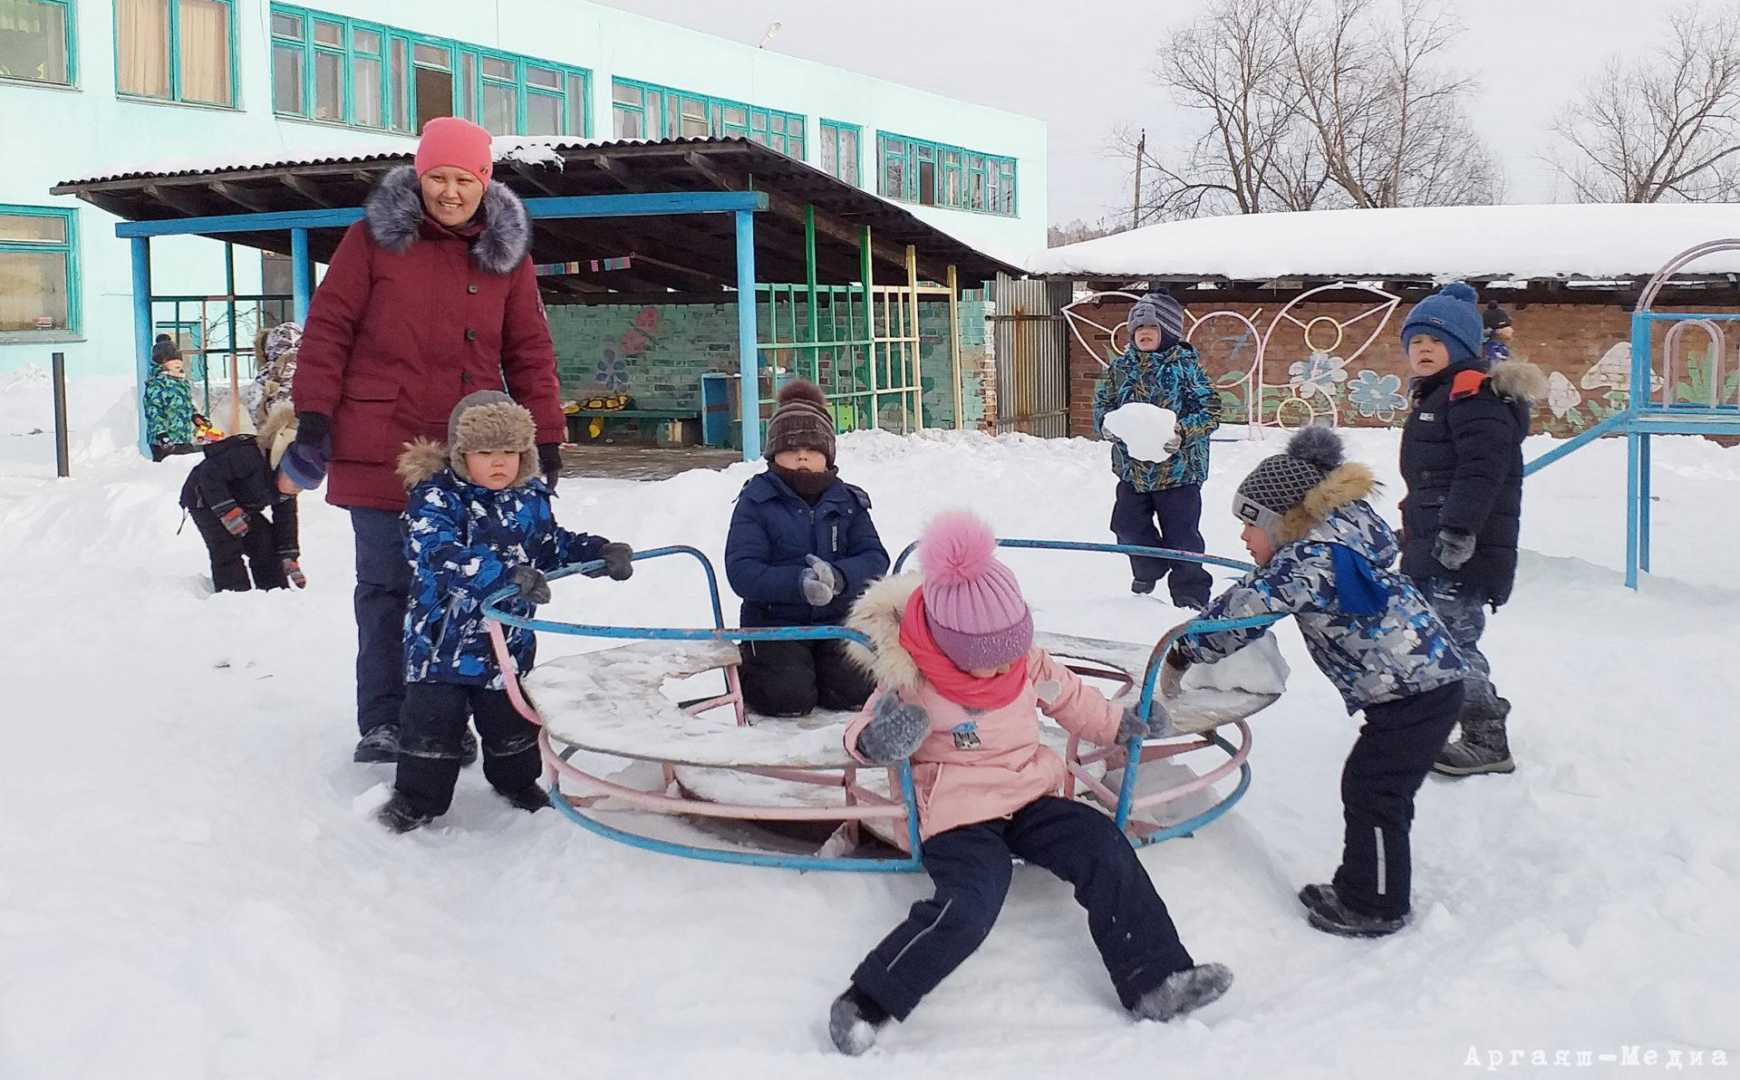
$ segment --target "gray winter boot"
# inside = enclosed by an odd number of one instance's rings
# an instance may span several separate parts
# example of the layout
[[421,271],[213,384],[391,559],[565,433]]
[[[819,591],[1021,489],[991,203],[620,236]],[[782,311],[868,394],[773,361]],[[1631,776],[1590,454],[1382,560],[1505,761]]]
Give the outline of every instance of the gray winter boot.
[[1507,774],[1515,771],[1515,763],[1508,745],[1506,724],[1511,705],[1507,699],[1497,698],[1497,708],[1476,707],[1464,709],[1459,719],[1463,737],[1446,745],[1438,754],[1433,765],[1433,772],[1450,777],[1460,777],[1482,774]]
[[1137,1019],[1166,1022],[1209,1004],[1221,997],[1233,982],[1233,974],[1225,965],[1208,962],[1171,974],[1158,986],[1141,995],[1130,1010]]

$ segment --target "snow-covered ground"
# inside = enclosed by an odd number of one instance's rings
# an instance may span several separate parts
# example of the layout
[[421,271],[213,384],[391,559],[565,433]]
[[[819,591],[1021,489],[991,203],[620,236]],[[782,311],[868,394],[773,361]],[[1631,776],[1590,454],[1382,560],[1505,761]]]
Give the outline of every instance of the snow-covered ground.
[[[1024,869],[986,946],[864,1061],[840,1059],[827,1044],[825,1008],[859,958],[927,888],[921,876],[801,875],[673,860],[608,843],[548,814],[511,812],[470,769],[442,826],[395,838],[368,819],[390,771],[352,764],[350,537],[343,515],[311,498],[303,504],[307,593],[210,597],[198,535],[177,530],[176,492],[193,459],[138,460],[124,383],[74,383],[74,478],[55,481],[45,380],[15,375],[0,391],[0,549],[6,751],[0,755],[0,1077],[675,1077],[982,1076],[1451,1077],[1481,1072],[1499,1056],[1503,1075],[1641,1075],[1623,1056],[1703,1051],[1702,1075],[1740,1069],[1740,800],[1731,776],[1740,752],[1740,589],[1732,581],[1740,452],[1685,438],[1658,443],[1656,573],[1637,594],[1621,588],[1623,446],[1588,447],[1529,481],[1518,596],[1490,625],[1499,686],[1515,703],[1516,775],[1425,785],[1415,828],[1415,924],[1391,940],[1356,944],[1308,929],[1293,892],[1334,869],[1340,839],[1339,767],[1356,730],[1288,624],[1279,633],[1294,675],[1285,698],[1255,720],[1254,787],[1236,810],[1196,835],[1142,853],[1196,958],[1230,963],[1238,978],[1228,997],[1184,1023],[1137,1026],[1121,1014],[1065,885]],[[841,440],[843,475],[867,488],[892,551],[937,510],[969,505],[1009,536],[1105,539],[1113,483],[1102,444],[1007,437],[859,435]],[[651,483],[564,481],[557,510],[564,523],[644,546],[691,542],[719,559],[733,495],[753,469],[743,465]],[[1009,552],[1043,627],[1148,642],[1180,617],[1162,602],[1127,595],[1127,566],[1111,555]],[[697,571],[669,559],[644,565],[630,583],[565,582],[548,611],[557,618],[696,625],[707,617]],[[1238,555],[1230,486],[1279,440],[1217,444],[1204,524],[1211,550]],[[1350,450],[1389,479],[1384,510],[1399,496],[1393,432],[1349,431]]]

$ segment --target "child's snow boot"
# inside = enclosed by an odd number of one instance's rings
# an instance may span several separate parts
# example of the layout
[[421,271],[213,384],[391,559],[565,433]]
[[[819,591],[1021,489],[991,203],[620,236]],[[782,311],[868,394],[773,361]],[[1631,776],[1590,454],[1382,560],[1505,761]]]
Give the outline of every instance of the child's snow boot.
[[381,724],[371,729],[360,738],[353,753],[353,761],[357,763],[395,763],[398,758],[399,729],[397,724]]
[[532,813],[550,807],[549,794],[540,784],[534,782],[524,788],[511,792],[498,789],[497,793],[514,807]]
[[462,730],[460,741],[460,759],[462,767],[468,767],[477,762],[479,754],[479,743],[469,726]]
[[416,809],[405,795],[395,790],[389,801],[380,808],[375,815],[378,822],[393,832],[403,834],[419,828],[431,821],[433,817]]
[[1496,707],[1476,706],[1463,709],[1459,719],[1463,737],[1442,748],[1434,761],[1433,771],[1441,775],[1455,777],[1483,774],[1507,774],[1515,771],[1515,763],[1508,746],[1506,723],[1511,706],[1507,699],[1497,698]]
[[1133,579],[1130,588],[1131,593],[1137,595],[1147,595],[1152,594],[1157,583],[1153,580]]
[[1139,1019],[1166,1022],[1209,1004],[1221,997],[1231,985],[1233,974],[1224,964],[1209,963],[1174,972],[1158,986],[1143,994],[1131,1008],[1131,1013]]
[[1363,914],[1347,907],[1332,884],[1315,884],[1304,887],[1299,894],[1300,901],[1309,909],[1308,921],[1312,927],[1337,936],[1367,938],[1386,936],[1402,929],[1406,922],[1406,918],[1388,918]]
[[835,1046],[841,1053],[851,1056],[861,1055],[873,1045],[881,1028],[889,1020],[889,1014],[854,985],[837,997],[831,1006],[829,1020],[829,1034]]

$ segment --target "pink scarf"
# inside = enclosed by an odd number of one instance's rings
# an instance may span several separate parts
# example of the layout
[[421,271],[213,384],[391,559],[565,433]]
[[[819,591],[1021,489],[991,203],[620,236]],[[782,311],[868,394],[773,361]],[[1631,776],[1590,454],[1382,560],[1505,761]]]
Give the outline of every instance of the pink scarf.
[[986,678],[976,677],[958,668],[937,645],[927,623],[921,587],[913,591],[907,603],[900,625],[899,642],[912,657],[924,678],[946,698],[968,709],[987,711],[1008,705],[1020,695],[1027,679],[1028,656],[1024,655],[1006,673]]

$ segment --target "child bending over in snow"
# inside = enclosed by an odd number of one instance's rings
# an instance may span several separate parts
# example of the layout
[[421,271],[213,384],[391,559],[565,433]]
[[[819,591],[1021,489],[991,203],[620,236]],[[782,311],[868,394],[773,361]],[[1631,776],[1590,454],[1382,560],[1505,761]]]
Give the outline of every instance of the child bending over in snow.
[[851,655],[876,677],[877,692],[845,733],[846,746],[856,759],[879,766],[911,757],[919,804],[923,864],[937,888],[863,960],[830,1011],[830,1036],[843,1054],[863,1053],[889,1018],[905,1019],[919,1002],[980,945],[995,922],[1010,883],[1012,855],[1043,867],[1072,884],[1120,1001],[1136,1018],[1166,1021],[1215,1000],[1231,985],[1231,971],[1219,964],[1195,965],[1135,851],[1110,818],[1088,805],[1058,796],[1066,768],[1057,754],[1039,744],[1039,709],[1084,738],[1106,745],[1150,731],[1132,710],[1120,710],[1033,643],[1033,620],[1012,571],[994,557],[995,542],[988,525],[966,512],[936,518],[920,540],[921,573],[880,580],[856,604],[846,625],[865,633],[876,646],[873,654],[854,644]]
[[[1177,448],[1162,462],[1135,460],[1121,440],[1112,439],[1112,468],[1119,478],[1110,526],[1119,543],[1202,553],[1206,547],[1200,532],[1201,488],[1208,475],[1210,435],[1218,427],[1218,399],[1193,347],[1184,338],[1183,309],[1174,297],[1160,292],[1143,298],[1129,312],[1131,344],[1111,365],[1107,378],[1097,386],[1093,403],[1093,429],[1099,434],[1107,414],[1129,403],[1147,403],[1177,414]],[[1131,555],[1133,594],[1150,594],[1161,576],[1167,576],[1173,605],[1200,610],[1208,601],[1212,579],[1202,564]]]
[[[1522,441],[1529,433],[1532,402],[1546,396],[1546,378],[1537,366],[1490,351],[1480,355],[1482,321],[1474,288],[1458,281],[1416,304],[1403,324],[1402,337],[1413,376],[1412,405],[1401,443],[1400,466],[1408,491],[1401,504],[1404,536],[1402,566],[1441,618],[1467,661],[1460,739],[1443,747],[1433,764],[1434,772],[1454,777],[1515,771],[1506,728],[1511,703],[1496,693],[1487,659],[1479,647],[1489,605],[1494,612],[1510,597],[1516,573],[1523,481]],[[1508,317],[1493,336],[1500,346],[1509,326]]]
[[[731,586],[743,599],[740,622],[745,627],[838,625],[869,581],[885,573],[891,563],[869,514],[871,503],[865,491],[840,479],[835,464],[834,420],[819,387],[798,379],[780,389],[778,407],[769,422],[765,452],[769,467],[746,482],[733,513],[725,548],[726,573]],[[745,642],[739,672],[745,702],[751,711],[771,716],[804,716],[817,707],[851,712],[860,708],[873,688],[869,678],[847,661],[840,640]]]
[[[1238,487],[1232,506],[1244,525],[1242,540],[1258,567],[1214,600],[1202,618],[1219,619],[1286,613],[1295,615],[1312,658],[1340,691],[1349,714],[1363,710],[1365,722],[1344,767],[1341,783],[1345,826],[1343,858],[1331,884],[1307,884],[1299,894],[1313,927],[1342,936],[1376,937],[1401,929],[1410,909],[1410,830],[1416,793],[1456,717],[1463,695],[1464,663],[1443,624],[1408,578],[1390,568],[1399,553],[1395,535],[1365,500],[1376,484],[1368,467],[1343,461],[1342,441],[1326,427],[1307,427],[1292,437],[1285,453],[1264,459]],[[1214,632],[1181,640],[1168,655],[1164,683],[1170,693],[1191,663],[1216,661],[1261,637],[1263,628]]]
[[[478,728],[486,780],[514,806],[533,813],[549,803],[538,781],[541,769],[535,726],[516,711],[507,696],[483,618],[483,598],[505,585],[517,585],[521,596],[509,606],[524,615],[551,597],[542,571],[603,558],[610,578],[623,581],[632,575],[630,546],[564,530],[553,519],[548,488],[540,477],[533,416],[500,390],[474,392],[459,401],[450,418],[446,448],[423,439],[408,445],[397,467],[410,489],[406,513],[406,550],[413,578],[404,634],[406,692],[399,723],[397,772],[393,794],[376,816],[396,833],[414,830],[448,810],[461,765],[461,739],[470,713]],[[533,632],[504,626],[508,649],[521,676],[531,669],[536,655]]]

